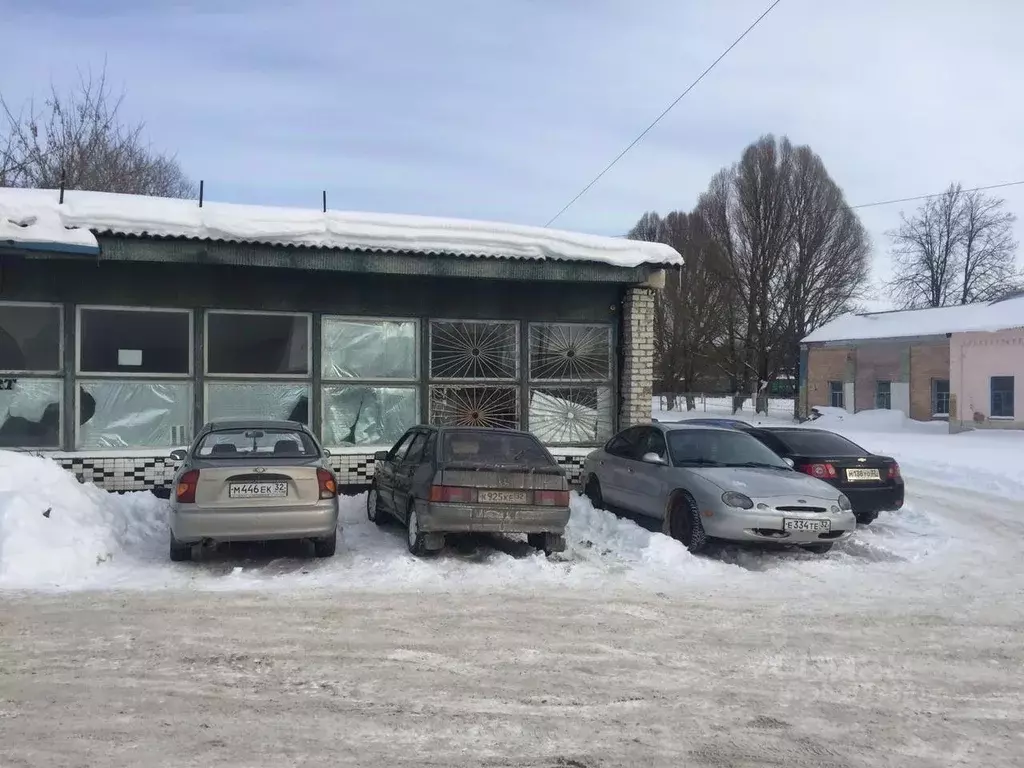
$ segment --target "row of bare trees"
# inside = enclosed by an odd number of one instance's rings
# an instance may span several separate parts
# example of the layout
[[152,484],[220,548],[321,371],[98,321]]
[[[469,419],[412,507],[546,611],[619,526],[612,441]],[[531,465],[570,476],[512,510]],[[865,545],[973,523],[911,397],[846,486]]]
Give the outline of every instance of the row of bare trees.
[[16,107],[0,92],[0,187],[58,188],[63,182],[64,188],[171,197],[194,196],[195,187],[174,156],[157,151],[146,142],[143,122],[132,123],[123,121],[122,109],[124,97],[112,91],[104,70],[99,76],[82,75],[75,87],[63,92],[53,87],[41,103],[33,100]]
[[765,411],[767,384],[781,375],[796,375],[800,339],[816,327],[851,309],[868,284],[870,245],[865,230],[820,159],[808,146],[793,146],[789,140],[768,135],[747,147],[739,162],[715,175],[692,212],[646,213],[629,234],[631,238],[669,243],[684,256],[684,267],[668,275],[666,289],[656,297],[656,380],[663,392],[688,392],[726,387],[733,393],[759,393],[757,409]]

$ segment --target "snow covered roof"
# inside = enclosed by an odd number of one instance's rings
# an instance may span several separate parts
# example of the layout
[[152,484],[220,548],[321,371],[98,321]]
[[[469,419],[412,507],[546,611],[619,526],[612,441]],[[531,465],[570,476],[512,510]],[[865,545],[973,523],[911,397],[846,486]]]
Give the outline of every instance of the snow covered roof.
[[683,257],[669,245],[517,225],[405,215],[344,212],[206,202],[200,208],[197,201],[95,192],[65,191],[63,204],[59,204],[59,191],[0,188],[0,245],[7,241],[15,244],[98,245],[94,235],[108,233],[127,235],[259,243],[270,245],[346,249],[379,252],[497,258],[599,262],[627,269],[647,265],[681,265]]
[[867,340],[927,336],[969,332],[991,332],[1024,326],[1024,296],[1015,296],[1007,299],[993,302],[914,310],[879,312],[860,314],[848,313],[820,327],[803,339],[803,343]]

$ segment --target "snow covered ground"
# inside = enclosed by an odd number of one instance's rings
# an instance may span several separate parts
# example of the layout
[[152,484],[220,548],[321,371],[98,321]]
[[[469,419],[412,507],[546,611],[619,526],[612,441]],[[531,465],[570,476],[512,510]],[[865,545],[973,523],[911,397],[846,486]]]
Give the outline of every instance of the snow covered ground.
[[830,428],[900,460],[909,487],[906,507],[880,518],[826,555],[730,547],[696,558],[675,542],[574,498],[566,553],[548,560],[521,542],[501,539],[466,540],[434,559],[411,558],[398,528],[381,530],[366,521],[362,497],[343,500],[343,543],[334,559],[316,560],[294,547],[249,548],[196,563],[168,562],[164,503],[148,494],[111,495],[85,485],[47,460],[0,452],[0,734],[14,765],[306,764],[496,766],[714,765],[877,766],[1017,765],[1024,750],[1024,560],[1024,471],[1019,460],[1024,433],[946,434],[941,425],[907,423],[899,414],[830,412],[809,426]]

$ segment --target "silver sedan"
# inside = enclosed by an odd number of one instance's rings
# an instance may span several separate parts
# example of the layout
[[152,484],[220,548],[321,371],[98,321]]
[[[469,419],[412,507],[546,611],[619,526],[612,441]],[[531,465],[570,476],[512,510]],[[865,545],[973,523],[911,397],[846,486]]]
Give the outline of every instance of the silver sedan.
[[815,552],[826,553],[836,541],[849,537],[857,526],[849,499],[830,484],[794,470],[790,464],[745,432],[703,425],[691,427],[683,422],[634,426],[619,433],[602,448],[587,456],[583,474],[586,494],[595,506],[661,520],[663,532],[681,541],[692,553],[704,549],[710,539],[771,544],[794,544]]
[[312,539],[317,557],[329,557],[335,555],[339,512],[336,477],[327,463],[328,454],[302,423],[270,420],[228,421],[209,423],[202,428],[187,451],[174,451],[171,458],[182,461],[175,477],[171,501],[169,555],[173,561],[189,560],[196,544],[255,540]]

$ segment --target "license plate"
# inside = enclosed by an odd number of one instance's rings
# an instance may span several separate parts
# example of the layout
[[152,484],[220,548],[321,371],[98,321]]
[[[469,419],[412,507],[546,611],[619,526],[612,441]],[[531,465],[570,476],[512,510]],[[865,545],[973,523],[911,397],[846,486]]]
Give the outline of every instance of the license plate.
[[785,531],[815,533],[821,533],[830,532],[831,528],[831,522],[826,520],[783,519],[783,530]]
[[229,484],[229,498],[276,498],[287,497],[288,493],[288,486],[286,482],[260,482],[256,483],[233,483]]
[[880,480],[880,474],[878,469],[846,469],[846,477],[848,481],[865,481],[872,480],[876,481]]
[[478,502],[483,503],[506,504],[523,504],[528,503],[530,494],[526,491],[485,490],[478,491]]

